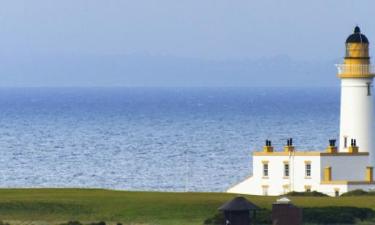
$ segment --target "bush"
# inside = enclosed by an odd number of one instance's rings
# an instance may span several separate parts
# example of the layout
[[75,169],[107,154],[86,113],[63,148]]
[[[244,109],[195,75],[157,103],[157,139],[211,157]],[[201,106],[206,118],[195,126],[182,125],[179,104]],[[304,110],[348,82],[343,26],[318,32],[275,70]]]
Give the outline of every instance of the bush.
[[357,189],[357,190],[350,191],[343,194],[341,196],[345,197],[346,196],[375,196],[375,192],[373,191],[368,192],[361,189]]
[[[82,222],[76,221],[69,221],[69,222],[61,224],[59,225],[85,225],[81,223]],[[86,225],[106,225],[106,223],[102,221],[98,222],[93,222]],[[2,225],[1,223],[0,225]]]
[[0,221],[0,225],[11,225],[8,223],[6,223],[2,221]]
[[256,210],[255,224],[272,224],[272,219],[271,214],[272,214],[271,210],[267,209]]
[[288,196],[295,196],[312,197],[327,197],[329,196],[325,194],[320,192],[314,191],[311,192],[289,192],[289,193],[285,195]]
[[216,214],[212,217],[205,220],[204,223],[206,225],[220,225],[225,224],[225,221],[223,213],[218,213]]
[[88,225],[106,225],[106,223],[102,221],[98,222],[89,223]]
[[[363,221],[373,219],[375,218],[375,212],[371,209],[367,208],[345,207],[316,207],[312,208],[303,208],[303,219],[304,223],[321,224],[355,224],[358,220]],[[262,209],[257,211],[254,225],[255,224],[272,224],[271,216],[272,212],[267,209]],[[212,217],[205,220],[204,223],[206,225],[221,225],[225,224],[224,217],[222,213],[217,213]]]
[[62,225],[84,225],[78,221],[68,221],[67,223],[59,224]]
[[345,207],[320,207],[316,208],[303,208],[303,218],[304,222],[320,224],[355,224],[356,220],[361,220],[361,221],[370,219],[375,216],[375,212],[371,209],[367,208]]

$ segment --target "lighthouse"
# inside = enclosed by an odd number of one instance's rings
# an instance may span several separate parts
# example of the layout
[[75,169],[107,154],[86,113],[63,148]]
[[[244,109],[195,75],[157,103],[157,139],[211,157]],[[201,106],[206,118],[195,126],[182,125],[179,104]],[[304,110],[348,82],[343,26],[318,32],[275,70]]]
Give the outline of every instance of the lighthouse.
[[353,33],[346,40],[346,52],[343,64],[337,65],[338,71],[338,76],[341,80],[341,96],[340,119],[340,123],[339,152],[351,152],[353,151],[366,152],[370,153],[369,162],[373,166],[375,162],[373,140],[375,138],[373,130],[373,100],[372,85],[374,76],[370,62],[369,49],[369,42],[366,36],[362,34],[360,28],[356,26]]
[[346,192],[360,189],[368,191],[375,191],[374,169],[375,161],[374,137],[373,98],[372,88],[374,75],[369,56],[369,41],[357,25],[354,31],[346,40],[346,52],[343,64],[337,65],[338,71],[337,75],[341,81],[340,126],[339,146],[336,146],[336,139],[327,140],[327,147],[324,151],[315,149],[307,150],[301,150],[293,144],[292,139],[288,139],[286,145],[281,147],[272,146],[271,140],[266,140],[263,149],[252,151],[252,175],[244,180],[229,188],[227,192],[231,193],[261,195],[282,195],[292,191],[303,192],[317,191],[332,196],[339,196]]

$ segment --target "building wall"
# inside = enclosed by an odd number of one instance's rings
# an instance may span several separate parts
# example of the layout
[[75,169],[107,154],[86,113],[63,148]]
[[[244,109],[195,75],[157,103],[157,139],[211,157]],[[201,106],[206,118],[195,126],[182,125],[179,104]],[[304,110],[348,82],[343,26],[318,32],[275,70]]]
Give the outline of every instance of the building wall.
[[370,185],[366,184],[359,184],[361,185],[355,184],[356,185],[352,184],[349,184],[347,190],[348,188],[348,191],[358,190],[359,189],[367,191],[375,191],[375,184]]
[[348,190],[348,185],[346,184],[323,184],[319,186],[319,190],[318,191],[322,193],[326,194],[333,197],[336,196],[336,190],[338,193],[338,195],[340,195],[347,192]]
[[363,155],[363,156],[360,155],[356,156],[321,156],[321,175],[323,178],[324,168],[330,166],[331,166],[332,170],[332,180],[338,180],[359,181],[364,181],[366,176],[365,177],[366,171],[366,167],[369,166],[368,157],[370,156]]
[[[333,154],[332,156],[309,155],[307,154],[303,156],[299,155],[294,156],[292,154],[285,156],[276,156],[271,153],[269,155],[259,156],[253,155],[253,176],[227,190],[231,193],[236,193],[256,195],[264,195],[264,189],[267,189],[267,195],[281,195],[291,191],[303,192],[308,188],[312,191],[318,191],[335,197],[337,191],[340,195],[348,191],[361,188],[368,190],[372,187],[375,187],[375,184],[349,185],[344,182],[334,182],[337,181],[364,181],[366,168],[368,165],[368,155],[338,156]],[[328,166],[332,167],[332,183],[326,183],[322,182],[324,177],[324,168]],[[311,177],[305,177],[305,166],[306,162],[311,162]],[[289,178],[284,177],[284,163],[289,161]],[[263,164],[268,162],[268,177],[263,177]]]
[[[262,195],[266,186],[268,188],[267,195],[280,195],[290,191],[305,191],[307,187],[310,187],[312,191],[317,189],[321,179],[321,175],[320,156],[294,156],[292,154],[289,156],[254,156],[253,159],[253,178],[252,176],[253,185],[249,186],[250,192],[256,194]],[[306,162],[311,162],[311,177],[305,177],[305,166]],[[267,160],[269,167],[269,177],[263,177],[263,165]],[[284,163],[289,161],[289,177],[284,177]],[[287,184],[290,188],[286,189]]]

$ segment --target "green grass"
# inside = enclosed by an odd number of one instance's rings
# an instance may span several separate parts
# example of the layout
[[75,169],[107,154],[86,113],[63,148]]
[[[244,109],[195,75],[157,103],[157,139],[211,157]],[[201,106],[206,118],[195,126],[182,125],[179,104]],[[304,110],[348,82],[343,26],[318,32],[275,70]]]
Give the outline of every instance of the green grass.
[[[214,215],[220,205],[234,197],[235,195],[220,193],[173,193],[151,192],[135,192],[117,191],[97,189],[0,189],[0,220],[9,221],[46,221],[52,223],[57,223],[70,220],[91,221],[101,221],[121,222],[124,224],[148,224],[185,225],[202,224],[205,219]],[[347,206],[363,207],[370,208],[375,210],[375,196],[355,196],[338,198],[324,197],[290,197],[296,205],[304,207]],[[272,204],[278,197],[247,196],[247,198],[256,204],[261,207],[270,209]]]

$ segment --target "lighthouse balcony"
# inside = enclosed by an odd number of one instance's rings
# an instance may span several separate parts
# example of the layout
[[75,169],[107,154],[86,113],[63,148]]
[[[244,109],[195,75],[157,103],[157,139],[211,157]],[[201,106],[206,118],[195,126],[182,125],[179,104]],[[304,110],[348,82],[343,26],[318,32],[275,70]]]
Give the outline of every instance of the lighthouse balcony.
[[352,65],[344,64],[337,64],[336,66],[338,70],[338,77],[343,78],[370,78],[374,77],[375,73],[374,74],[375,69],[373,65],[365,64],[356,64]]

